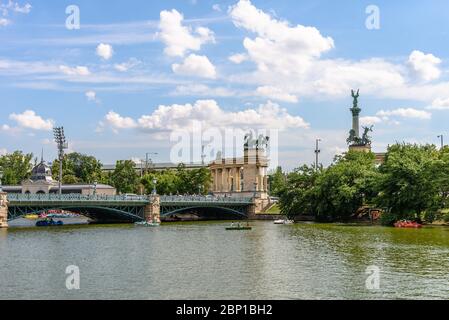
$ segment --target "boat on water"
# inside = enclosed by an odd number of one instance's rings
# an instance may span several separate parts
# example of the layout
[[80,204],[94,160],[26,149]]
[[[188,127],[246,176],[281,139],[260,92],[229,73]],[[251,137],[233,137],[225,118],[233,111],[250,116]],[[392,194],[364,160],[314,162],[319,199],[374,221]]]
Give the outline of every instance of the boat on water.
[[295,221],[291,220],[277,219],[279,220],[275,220],[274,223],[275,224],[284,225],[285,223],[285,225],[289,224],[293,224],[294,222]]
[[229,227],[226,227],[226,230],[230,231],[231,230],[252,230],[252,228],[248,223],[245,225],[243,225],[239,223],[236,224],[232,223],[231,224]]
[[136,227],[137,226],[154,227],[160,226],[160,223],[156,221],[150,222],[144,221],[140,221],[142,222],[135,222]]
[[399,228],[420,228],[423,226],[420,223],[408,220],[403,220],[399,221],[398,220],[395,224],[394,222],[394,227]]
[[30,220],[37,220],[39,217],[39,215],[33,214],[27,214],[29,215],[25,215],[24,218]]
[[46,227],[59,226],[63,226],[64,224],[63,222],[59,220],[60,221],[55,221],[52,219],[44,219],[46,220],[41,220],[36,222],[36,226],[39,227]]

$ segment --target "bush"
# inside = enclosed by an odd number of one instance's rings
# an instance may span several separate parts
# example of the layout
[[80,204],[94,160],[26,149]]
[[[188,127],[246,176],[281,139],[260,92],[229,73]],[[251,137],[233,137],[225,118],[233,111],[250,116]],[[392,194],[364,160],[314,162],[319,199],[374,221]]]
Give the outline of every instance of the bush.
[[399,220],[399,218],[396,214],[388,212],[385,212],[381,215],[380,220],[381,224],[385,226],[393,226],[395,222]]

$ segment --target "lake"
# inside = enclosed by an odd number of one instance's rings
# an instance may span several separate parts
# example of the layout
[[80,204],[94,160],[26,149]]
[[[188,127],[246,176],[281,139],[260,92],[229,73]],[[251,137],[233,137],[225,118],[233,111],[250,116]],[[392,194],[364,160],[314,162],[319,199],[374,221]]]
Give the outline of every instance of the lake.
[[[449,299],[449,227],[426,227],[422,229],[400,229],[372,226],[302,223],[291,225],[275,225],[270,221],[254,221],[252,231],[225,231],[228,221],[202,222],[167,223],[155,228],[138,227],[131,225],[102,225],[68,226],[57,228],[13,228],[0,230],[0,299],[7,299],[383,299]],[[70,265],[78,266],[80,273],[80,290],[66,289],[66,268]],[[367,268],[378,270],[379,288],[366,288]]]

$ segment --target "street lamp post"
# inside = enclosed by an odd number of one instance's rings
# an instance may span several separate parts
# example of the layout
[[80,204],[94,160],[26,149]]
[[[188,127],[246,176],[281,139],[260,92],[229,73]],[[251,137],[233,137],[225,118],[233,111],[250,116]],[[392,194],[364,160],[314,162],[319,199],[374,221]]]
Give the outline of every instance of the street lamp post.
[[439,139],[440,137],[441,149],[444,147],[444,138],[443,134],[437,136]]
[[0,171],[0,192],[3,192],[2,187],[2,181],[3,175],[3,171]]
[[149,161],[152,162],[151,158],[148,156],[153,155],[158,155],[158,153],[152,153],[148,152],[146,153],[145,168],[145,173],[148,173],[148,165]]
[[320,143],[321,139],[316,139],[316,147],[314,153],[315,151],[315,157],[316,155],[315,162],[315,169],[318,170],[319,158],[319,154],[321,151],[319,148],[319,141]]
[[153,179],[153,195],[156,195],[157,193],[156,185],[157,183],[157,179]]
[[66,140],[63,127],[55,127],[53,130],[55,142],[56,142],[58,148],[59,170],[59,195],[63,194],[62,193],[62,171],[64,156],[64,149],[68,149],[68,144]]
[[97,193],[97,186],[98,182],[96,181],[94,181],[94,189],[93,194],[96,195]]

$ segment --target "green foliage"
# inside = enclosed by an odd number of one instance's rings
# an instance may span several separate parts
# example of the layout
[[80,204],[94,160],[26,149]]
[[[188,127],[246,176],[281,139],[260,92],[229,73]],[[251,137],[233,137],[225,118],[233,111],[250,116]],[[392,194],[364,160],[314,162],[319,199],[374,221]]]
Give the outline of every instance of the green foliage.
[[[90,184],[95,181],[99,181],[103,179],[102,174],[102,167],[101,162],[94,157],[78,153],[71,153],[64,156],[63,165],[63,183],[71,184],[76,183],[85,183]],[[57,180],[59,179],[59,160],[55,160],[52,166],[52,170],[53,178]]]
[[34,155],[30,154],[25,154],[20,151],[16,151],[12,153],[4,155],[0,157],[0,169],[3,173],[2,184],[7,185],[18,185],[24,180],[30,177],[32,166],[31,161]]
[[176,170],[166,170],[159,172],[151,172],[146,174],[142,177],[141,182],[144,187],[146,193],[150,194],[153,190],[154,185],[152,180],[157,179],[157,190],[158,194],[166,194],[164,195],[173,194],[205,194],[209,191],[211,183],[211,175],[209,170],[205,168],[190,170],[186,170],[184,165],[180,164]]
[[115,169],[109,178],[110,182],[116,189],[119,194],[129,193],[133,193],[137,192],[138,186],[139,181],[138,176],[135,170],[135,165],[133,161],[129,160],[123,161],[117,161]]
[[363,205],[371,201],[376,194],[375,186],[378,175],[375,165],[375,157],[373,153],[358,152],[348,152],[345,156],[337,158],[335,162],[328,168],[322,171],[317,180],[316,188],[317,198],[317,202],[316,215],[319,220],[344,220],[348,219]]
[[397,214],[389,212],[384,212],[381,216],[380,221],[382,225],[387,226],[393,226],[396,221],[400,220],[400,218]]
[[396,144],[389,147],[384,164],[382,164],[379,170],[381,174],[378,185],[379,195],[376,200],[379,206],[388,208],[400,218],[420,218],[422,213],[427,210],[434,210],[441,205],[442,201],[441,197],[442,181],[446,180],[445,174],[442,170],[443,163],[440,159],[439,151],[432,145],[426,145],[422,146],[409,144]]
[[281,191],[285,188],[286,184],[286,176],[281,167],[277,167],[275,172],[271,175],[269,176],[270,194],[274,196],[279,196],[281,195]]
[[350,152],[344,156],[337,157],[334,162],[329,168],[316,171],[313,167],[303,166],[292,173],[288,175],[286,185],[281,193],[280,202],[281,212],[291,217],[298,214],[313,215],[319,220],[327,221],[330,220],[344,220],[349,218],[353,214],[367,201],[370,201],[376,194],[375,186],[378,175],[374,161],[375,158],[373,153],[354,152]]
[[299,214],[310,215],[316,215],[318,203],[316,180],[321,173],[316,171],[314,168],[304,165],[288,175],[285,185],[279,192],[280,198],[279,205],[281,213],[288,217],[292,217]]

